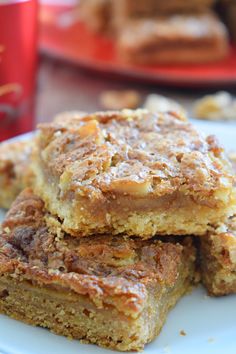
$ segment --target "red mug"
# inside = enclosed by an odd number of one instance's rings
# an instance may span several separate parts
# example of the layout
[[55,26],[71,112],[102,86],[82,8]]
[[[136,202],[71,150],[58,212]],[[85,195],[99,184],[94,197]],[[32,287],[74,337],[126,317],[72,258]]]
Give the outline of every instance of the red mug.
[[36,72],[37,56],[37,0],[4,0],[0,2],[0,141],[4,140],[23,133],[30,131],[34,128],[34,96]]

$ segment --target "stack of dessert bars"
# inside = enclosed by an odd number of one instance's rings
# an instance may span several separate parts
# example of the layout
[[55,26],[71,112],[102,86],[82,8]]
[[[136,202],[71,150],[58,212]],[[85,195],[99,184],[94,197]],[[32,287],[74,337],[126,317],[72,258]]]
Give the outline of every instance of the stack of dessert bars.
[[213,62],[224,59],[227,55],[229,51],[229,41],[227,29],[214,11],[215,0],[167,0],[169,1],[158,0],[80,0],[80,14],[83,21],[89,29],[97,33],[105,33],[115,38],[119,55],[123,59],[129,62],[140,64],[157,64],[202,63]]
[[142,109],[134,111],[104,112],[89,114],[75,113],[59,115],[52,123],[41,124],[34,142],[30,171],[32,187],[23,190],[11,207],[2,225],[0,237],[0,312],[27,323],[48,328],[56,333],[105,347],[125,351],[140,350],[158,335],[166,319],[168,312],[199,278],[197,263],[197,248],[200,255],[202,279],[211,295],[222,295],[236,291],[236,250],[234,214],[236,207],[232,166],[214,137],[201,135],[183,116],[173,113],[150,113]]

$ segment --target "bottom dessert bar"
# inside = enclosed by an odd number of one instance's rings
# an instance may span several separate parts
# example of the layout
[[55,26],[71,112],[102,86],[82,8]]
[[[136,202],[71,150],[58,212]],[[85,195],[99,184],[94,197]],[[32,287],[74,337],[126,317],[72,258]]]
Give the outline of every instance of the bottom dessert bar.
[[29,189],[22,192],[9,211],[3,224],[0,239],[0,312],[27,323],[48,328],[58,334],[122,351],[143,349],[144,345],[154,339],[159,333],[166,319],[167,313],[190,287],[195,277],[195,250],[189,237],[179,242],[166,238],[164,242],[157,238],[149,241],[144,241],[121,237],[114,237],[107,235],[79,239],[63,233],[57,220],[48,214],[41,199],[36,196]]
[[236,293],[236,216],[229,221],[228,225],[223,225],[222,230],[218,229],[216,233],[210,235],[200,237],[200,254],[201,266],[202,280],[210,295],[218,296],[232,293]]

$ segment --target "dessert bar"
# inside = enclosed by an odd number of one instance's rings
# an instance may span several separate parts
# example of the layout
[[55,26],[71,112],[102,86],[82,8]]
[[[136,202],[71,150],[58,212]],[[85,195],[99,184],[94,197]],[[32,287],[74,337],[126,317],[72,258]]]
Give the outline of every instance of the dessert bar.
[[209,229],[220,224],[235,213],[235,191],[233,187],[234,179],[232,168],[221,147],[213,136],[206,137],[195,129],[182,115],[174,113],[153,113],[140,109],[135,111],[129,110],[88,114],[75,113],[65,121],[61,120],[40,125],[33,158],[33,170],[35,175],[34,190],[44,201],[48,210],[59,218],[65,231],[77,237],[101,233],[122,234],[139,237],[146,239],[156,235],[203,235]]
[[227,30],[222,22],[214,15],[209,13],[198,15],[175,15],[167,17],[162,17],[128,20],[119,32],[117,41],[118,49],[121,58],[129,62],[141,64],[154,64],[158,63],[171,64],[180,64],[186,63],[191,64],[213,62],[221,60],[227,55],[229,50]]
[[195,277],[195,249],[190,238],[174,242],[170,239],[164,242],[157,238],[151,241],[106,235],[77,239],[66,234],[62,231],[59,221],[45,210],[43,201],[28,189],[19,196],[6,216],[0,236],[0,312],[32,325],[46,327],[56,333],[102,346],[123,351],[132,350],[140,350],[159,333],[165,321],[168,312],[191,286]]

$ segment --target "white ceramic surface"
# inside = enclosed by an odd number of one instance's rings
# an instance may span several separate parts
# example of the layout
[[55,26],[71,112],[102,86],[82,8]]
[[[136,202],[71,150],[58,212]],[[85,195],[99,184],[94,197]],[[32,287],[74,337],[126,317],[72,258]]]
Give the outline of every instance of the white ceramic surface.
[[[184,297],[171,312],[165,325],[159,337],[145,348],[144,354],[236,354],[236,296],[231,296],[219,298],[211,298],[207,296],[205,290],[200,286],[190,294]],[[77,341],[70,341],[63,337],[57,336],[44,329],[28,326],[21,323],[0,315],[0,354],[75,354],[82,353],[91,354],[114,353],[114,352],[90,345],[81,344]],[[195,121],[194,123],[203,131],[209,134],[216,134],[227,150],[236,150],[236,125],[232,123],[226,124]],[[180,336],[180,330],[184,330],[186,336]]]

